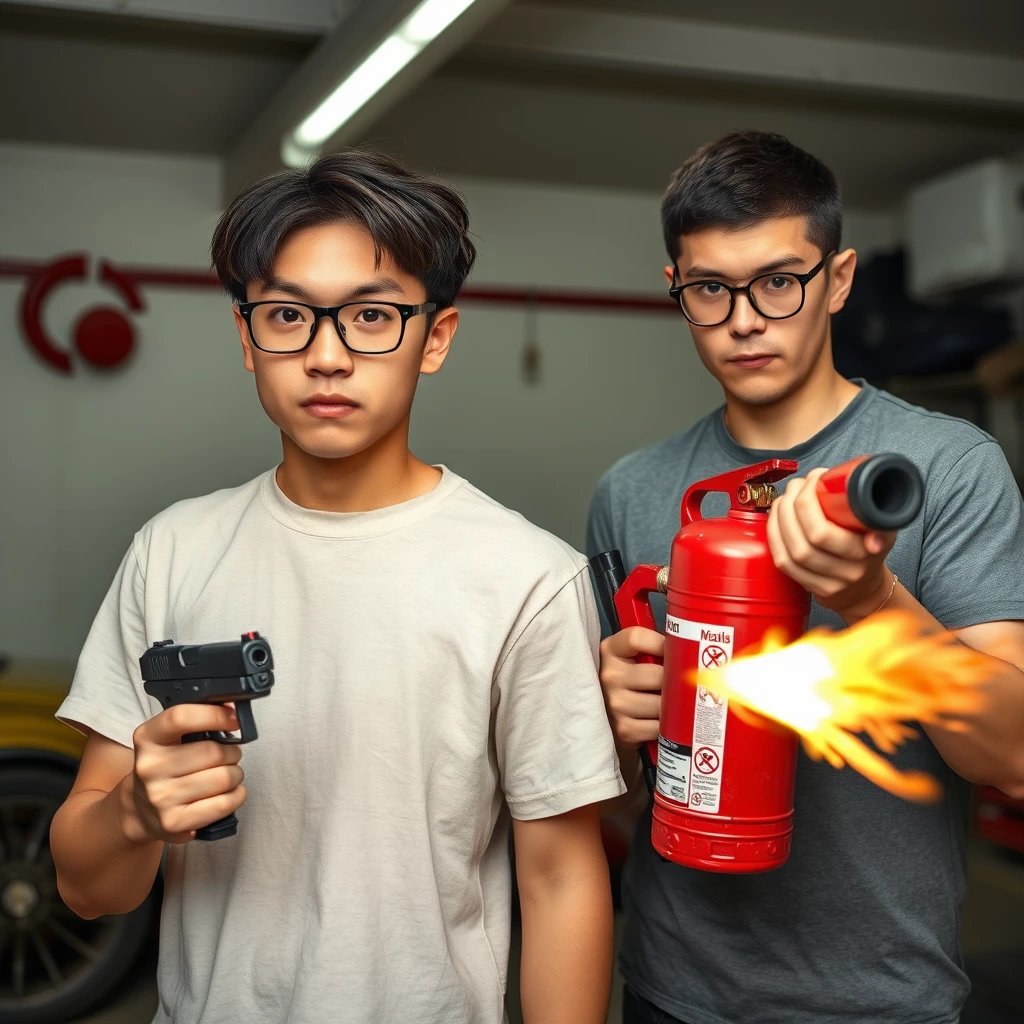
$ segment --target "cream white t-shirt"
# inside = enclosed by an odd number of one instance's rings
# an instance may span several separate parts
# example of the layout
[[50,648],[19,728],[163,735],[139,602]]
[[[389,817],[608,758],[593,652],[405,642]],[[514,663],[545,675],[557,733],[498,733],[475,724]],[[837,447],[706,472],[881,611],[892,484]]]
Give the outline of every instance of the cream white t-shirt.
[[618,795],[624,790],[597,679],[598,622],[584,557],[445,469],[434,491],[398,505],[366,513],[339,514],[302,508],[281,493],[273,470],[240,487],[177,503],[137,533],[85,642],[72,689],[57,715],[131,747],[134,728],[161,709],[143,690],[137,659],[156,640],[196,643],[230,640],[255,629],[270,641],[276,666],[273,692],[253,705],[260,739],[242,748],[247,793],[236,838],[169,847],[158,970],[160,1006],[154,1021],[178,1024],[371,1022],[495,1024],[503,1020],[510,924],[509,818],[538,819]]

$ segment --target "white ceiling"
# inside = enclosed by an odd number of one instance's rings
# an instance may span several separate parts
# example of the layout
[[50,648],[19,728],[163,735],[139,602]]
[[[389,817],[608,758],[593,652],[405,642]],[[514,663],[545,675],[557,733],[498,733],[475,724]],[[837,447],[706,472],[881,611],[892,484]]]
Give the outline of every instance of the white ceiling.
[[549,0],[550,5],[585,10],[625,10],[631,13],[727,22],[727,24],[865,39],[1014,56],[1024,56],[1024,2],[1020,0],[859,0],[854,4],[825,0],[729,0],[717,7],[698,0]]
[[[942,170],[988,155],[1024,153],[1024,0],[862,0],[855,6],[812,0],[767,4],[760,0],[733,0],[727,7],[728,21],[707,25],[709,9],[690,0],[543,0],[546,10],[517,1],[471,44],[377,121],[364,137],[433,172],[655,190],[698,144],[734,127],[781,130],[828,161],[843,182],[848,202],[867,207],[898,202],[909,185]],[[38,0],[0,5],[0,138],[164,151],[227,154],[304,63],[325,33],[341,30],[357,3],[385,4],[393,0]],[[643,40],[665,35],[649,17],[672,18],[681,40],[735,42],[744,73],[707,66],[680,47],[647,66]],[[513,30],[536,15],[560,18],[557,37],[513,47]],[[784,46],[832,55],[790,75]],[[609,12],[630,17],[632,48],[608,38]],[[892,65],[906,56],[906,80],[893,81]]]

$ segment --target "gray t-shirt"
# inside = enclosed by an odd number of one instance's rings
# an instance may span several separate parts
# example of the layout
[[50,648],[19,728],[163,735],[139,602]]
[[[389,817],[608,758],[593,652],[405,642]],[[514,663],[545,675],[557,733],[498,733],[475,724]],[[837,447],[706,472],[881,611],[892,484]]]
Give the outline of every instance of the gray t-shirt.
[[[801,755],[796,784],[794,837],[789,863],[764,875],[728,876],[692,870],[660,860],[650,844],[650,807],[639,824],[622,883],[626,913],[620,969],[634,991],[689,1024],[949,1024],[956,1021],[969,987],[959,952],[958,929],[964,886],[970,786],[947,766],[926,736],[903,745],[894,761],[901,769],[923,769],[942,781],[946,796],[936,805],[919,806],[893,797],[850,769],[839,771]],[[778,456],[798,460],[801,474],[864,454],[895,452],[907,456],[924,474],[927,499],[917,520],[901,532],[887,562],[908,590],[948,628],[1024,618],[1024,518],[1020,493],[998,444],[987,433],[963,421],[915,407],[857,380],[862,390],[839,416],[817,435],[786,452],[741,448],[727,432],[721,408],[680,435],[622,458],[599,482],[588,524],[588,554],[618,547],[628,568],[641,563],[664,564],[679,523],[679,502],[688,485],[715,474]],[[810,624],[841,628],[840,618],[813,603]],[[704,503],[705,517],[725,514],[725,496],[711,495]]]

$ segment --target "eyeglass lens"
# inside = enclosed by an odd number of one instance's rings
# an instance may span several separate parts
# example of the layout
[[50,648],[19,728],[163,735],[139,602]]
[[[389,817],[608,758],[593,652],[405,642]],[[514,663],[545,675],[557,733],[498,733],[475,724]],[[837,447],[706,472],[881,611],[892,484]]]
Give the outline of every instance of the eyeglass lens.
[[[803,298],[803,289],[800,281],[794,275],[776,274],[756,279],[749,286],[752,303],[758,312],[769,318],[783,318],[794,315],[799,309]],[[684,287],[680,293],[680,303],[689,319],[699,325],[716,325],[728,319],[733,296],[725,285],[715,282],[700,282]]]
[[[337,316],[346,343],[352,351],[367,353],[387,352],[397,347],[402,337],[403,320],[397,307],[384,303],[357,303],[343,307]],[[291,303],[273,303],[253,307],[250,319],[253,335],[259,347],[270,352],[294,352],[302,349],[308,343],[316,319],[314,311],[303,304]]]

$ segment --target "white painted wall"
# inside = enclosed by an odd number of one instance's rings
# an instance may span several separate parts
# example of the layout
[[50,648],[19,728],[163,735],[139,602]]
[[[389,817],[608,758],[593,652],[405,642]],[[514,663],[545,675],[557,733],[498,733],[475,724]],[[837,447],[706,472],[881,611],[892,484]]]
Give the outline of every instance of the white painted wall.
[[[147,312],[135,318],[140,345],[131,365],[108,376],[77,363],[74,375],[63,378],[41,363],[21,338],[16,314],[23,283],[0,280],[0,650],[20,656],[74,657],[131,535],[147,518],[177,499],[240,483],[276,462],[279,440],[258,404],[250,375],[243,371],[225,297],[218,293],[146,288]],[[536,323],[543,358],[541,383],[530,388],[519,377],[526,325],[524,311],[466,304],[455,350],[441,375],[424,381],[414,415],[413,446],[421,457],[446,463],[492,495],[579,546],[590,493],[601,472],[618,456],[688,425],[719,403],[715,386],[694,355],[683,323],[672,316],[541,312]],[[219,167],[215,161],[5,144],[0,146],[0,257],[39,260],[80,250],[118,262],[203,267],[218,208]],[[482,283],[657,292],[664,288],[656,196],[463,181],[481,254],[475,278]],[[92,283],[61,287],[47,307],[49,329],[63,344],[83,307],[112,298],[108,289]],[[896,221],[883,213],[849,216],[849,240],[867,249],[892,242]]]

